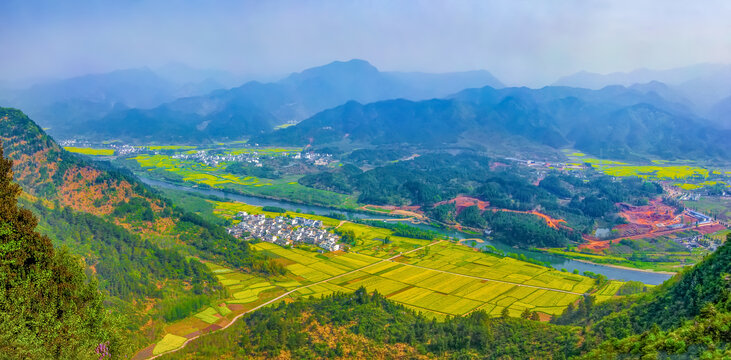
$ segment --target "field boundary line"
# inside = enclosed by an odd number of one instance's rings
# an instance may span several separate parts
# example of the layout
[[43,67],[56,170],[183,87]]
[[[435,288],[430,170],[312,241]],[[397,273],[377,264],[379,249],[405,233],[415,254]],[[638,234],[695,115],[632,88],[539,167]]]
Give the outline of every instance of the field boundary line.
[[406,252],[402,252],[389,258],[380,260],[368,265],[344,273],[339,275],[310,284],[301,286],[284,293],[234,317],[229,323],[219,329],[212,331],[200,334],[186,340],[180,347],[146,358],[150,360],[178,351],[184,348],[192,341],[207,335],[215,333],[226,329],[232,325],[242,317],[247,314],[255,311],[263,307],[271,304],[293,293],[306,288],[336,279],[346,275],[348,275],[372,266],[386,262],[392,262],[392,260],[405,254],[411,253],[442,242],[443,240],[437,241],[411,250]]

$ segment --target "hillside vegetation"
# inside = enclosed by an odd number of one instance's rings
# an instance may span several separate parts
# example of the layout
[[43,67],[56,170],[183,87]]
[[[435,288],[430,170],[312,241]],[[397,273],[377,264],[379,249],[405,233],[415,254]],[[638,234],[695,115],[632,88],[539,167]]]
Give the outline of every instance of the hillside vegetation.
[[116,356],[124,348],[115,328],[116,324],[102,305],[103,297],[96,287],[96,283],[87,278],[78,259],[64,250],[56,251],[49,238],[35,231],[37,221],[30,211],[18,207],[17,198],[21,191],[20,187],[12,181],[11,161],[5,158],[0,144],[0,260],[0,343],[0,351],[3,357],[45,359],[71,358],[86,359],[96,358],[95,351],[99,345],[108,345]]
[[510,145],[525,142],[555,149],[571,146],[590,154],[622,159],[646,155],[667,159],[712,158],[722,159],[731,153],[731,148],[723,139],[729,135],[729,131],[716,129],[696,116],[685,106],[667,100],[656,93],[618,86],[611,86],[598,90],[561,87],[546,87],[541,89],[513,88],[496,89],[489,87],[465,90],[446,99],[434,99],[415,102],[401,99],[364,104],[350,102],[317,114],[291,127],[255,137],[251,140],[258,144],[320,145],[332,143],[353,146],[363,145],[406,144],[424,147],[467,146],[479,149],[495,150]]
[[221,357],[346,359],[355,358],[449,358],[453,359],[502,358],[591,359],[728,358],[731,354],[731,330],[728,321],[731,310],[731,279],[729,275],[731,255],[731,242],[727,242],[722,248],[699,264],[652,291],[596,304],[590,295],[549,324],[539,322],[527,311],[518,318],[502,317],[492,318],[480,309],[464,317],[451,318],[443,322],[429,321],[419,314],[385,298],[377,292],[369,293],[362,288],[351,294],[334,294],[319,299],[311,298],[289,303],[283,302],[248,315],[229,329],[204,337],[178,352],[165,356],[171,359],[199,359]]

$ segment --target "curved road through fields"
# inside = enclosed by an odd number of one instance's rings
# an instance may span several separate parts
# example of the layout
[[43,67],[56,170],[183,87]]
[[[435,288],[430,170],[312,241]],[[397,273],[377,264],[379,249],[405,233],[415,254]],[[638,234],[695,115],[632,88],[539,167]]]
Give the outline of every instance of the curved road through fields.
[[[307,285],[300,286],[255,307],[234,317],[229,323],[219,329],[212,331],[200,334],[186,340],[181,347],[157,355],[149,356],[145,353],[144,349],[139,351],[132,359],[135,360],[154,359],[164,355],[179,351],[192,341],[209,334],[226,329],[232,325],[243,316],[280,300],[285,297],[295,292],[308,287],[330,281],[345,276],[372,266],[386,262],[396,262],[393,260],[405,254],[421,250],[427,247],[441,243],[444,240],[440,240],[393,256],[345,273]],[[424,267],[412,264],[397,262],[400,264],[407,266],[465,277],[481,280],[514,285],[557,292],[578,295],[585,295],[580,293],[532,285],[528,285],[507,281],[480,277]]]

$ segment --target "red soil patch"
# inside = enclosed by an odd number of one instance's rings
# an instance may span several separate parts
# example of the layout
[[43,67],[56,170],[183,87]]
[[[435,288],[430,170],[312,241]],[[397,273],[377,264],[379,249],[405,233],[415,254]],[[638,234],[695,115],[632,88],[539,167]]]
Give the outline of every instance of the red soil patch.
[[725,230],[726,228],[727,227],[722,224],[718,223],[714,223],[709,225],[703,226],[699,226],[698,228],[694,228],[694,230],[699,232],[704,235],[713,233],[719,231]]
[[583,235],[583,239],[588,242],[580,245],[579,246],[580,249],[587,249],[595,251],[603,250],[609,248],[610,241],[606,240],[600,240],[594,236],[588,235]]
[[717,222],[712,222],[700,225],[697,227],[691,225],[699,220],[686,213],[676,214],[675,208],[662,203],[661,199],[652,199],[648,205],[640,206],[634,206],[622,203],[618,204],[621,209],[620,215],[628,221],[628,224],[622,224],[615,227],[618,232],[617,238],[630,239],[650,238],[687,230],[695,230],[703,234],[711,233],[716,231],[723,230],[725,227]]
[[547,215],[534,210],[530,211],[522,211],[506,209],[491,209],[494,211],[500,211],[517,213],[532,214],[537,216],[543,219],[549,227],[556,229],[562,227],[568,229],[572,229],[565,225],[566,221],[562,219],[555,219]]
[[465,208],[473,206],[477,206],[482,212],[489,207],[489,202],[480,200],[472,197],[464,196],[458,196],[452,199],[436,203],[435,206],[451,203],[455,204],[456,209],[458,214]]

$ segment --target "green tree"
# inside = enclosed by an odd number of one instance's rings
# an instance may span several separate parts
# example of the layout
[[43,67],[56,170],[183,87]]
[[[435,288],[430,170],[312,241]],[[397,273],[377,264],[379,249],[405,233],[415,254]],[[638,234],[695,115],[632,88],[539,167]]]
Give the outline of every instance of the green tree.
[[510,316],[509,317],[509,312],[507,307],[506,307],[502,309],[501,313],[501,317],[504,318],[509,318]]
[[527,308],[525,308],[523,312],[521,314],[521,318],[524,319],[530,319],[531,317],[531,313],[529,309]]
[[20,187],[12,181],[12,161],[4,158],[0,145],[0,353],[11,358],[45,359],[50,358],[93,358],[96,347],[100,344],[110,342],[111,351],[122,347],[102,303],[103,299],[95,282],[88,280],[78,259],[74,258],[66,251],[55,251],[49,238],[36,232],[37,221],[30,211],[17,207],[17,198],[21,191]]

